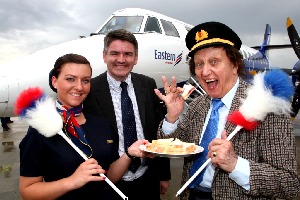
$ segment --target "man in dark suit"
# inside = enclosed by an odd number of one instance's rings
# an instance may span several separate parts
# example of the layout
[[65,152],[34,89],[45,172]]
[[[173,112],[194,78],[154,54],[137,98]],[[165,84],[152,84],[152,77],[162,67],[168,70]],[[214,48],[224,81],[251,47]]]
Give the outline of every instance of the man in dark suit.
[[[121,94],[123,90],[120,85],[122,82],[126,82],[128,95],[131,100],[134,113],[135,128],[138,139],[146,139],[150,141],[157,138],[157,129],[160,122],[163,118],[159,98],[155,95],[154,90],[157,87],[154,79],[143,75],[131,72],[138,59],[138,44],[134,35],[126,30],[120,29],[108,33],[104,40],[104,44],[103,57],[104,61],[107,65],[107,71],[92,79],[91,84],[91,91],[84,103],[84,112],[105,117],[109,120],[114,128],[119,134],[119,155],[126,153],[124,130],[125,126],[122,119],[122,109]],[[145,199],[154,200],[160,200],[160,194],[164,194],[169,186],[170,174],[170,159],[157,157],[153,159],[142,159],[137,171],[133,170],[128,170],[121,180],[115,185],[131,200]]]

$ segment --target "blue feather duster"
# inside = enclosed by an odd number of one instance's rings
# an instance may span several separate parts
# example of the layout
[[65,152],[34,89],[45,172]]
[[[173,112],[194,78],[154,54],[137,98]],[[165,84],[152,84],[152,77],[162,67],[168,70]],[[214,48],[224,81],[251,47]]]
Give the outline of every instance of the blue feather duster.
[[291,98],[294,92],[294,89],[291,81],[287,74],[281,70],[276,69],[266,72],[260,73],[254,76],[253,84],[247,91],[247,98],[242,100],[242,104],[239,109],[239,110],[246,120],[251,121],[263,121],[268,113],[281,114],[290,114],[291,108]]
[[265,74],[264,78],[265,86],[271,91],[273,95],[286,100],[289,101],[294,93],[294,88],[292,84],[292,82],[290,78],[286,73],[281,70],[277,69],[274,69]]

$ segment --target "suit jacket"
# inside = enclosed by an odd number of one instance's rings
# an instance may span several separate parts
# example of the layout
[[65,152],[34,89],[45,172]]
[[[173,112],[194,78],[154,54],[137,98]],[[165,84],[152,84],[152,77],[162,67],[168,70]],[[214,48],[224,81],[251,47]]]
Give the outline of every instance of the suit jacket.
[[[138,108],[143,129],[145,138],[151,142],[153,139],[157,139],[157,131],[159,124],[163,117],[162,115],[160,101],[154,92],[154,88],[156,88],[155,80],[151,78],[141,74],[131,73],[131,77],[136,97]],[[90,93],[84,103],[84,112],[92,114],[102,116],[108,119],[111,123],[116,132],[118,132],[116,118],[114,108],[110,91],[109,86],[107,80],[107,72],[105,72],[96,77],[91,80],[91,89]],[[171,176],[170,167],[170,160],[166,158],[160,158],[158,157],[154,159],[147,159],[148,166],[153,169],[150,170],[158,173],[153,177],[157,177],[160,181],[170,180]]]
[[[289,116],[281,115],[275,115],[272,113],[266,116],[265,120],[261,122],[253,131],[240,130],[231,140],[237,155],[250,161],[250,190],[248,191],[229,178],[229,174],[221,169],[217,168],[216,169],[212,183],[212,194],[214,199],[230,199],[234,198],[241,199],[270,199],[273,197],[288,199],[295,197],[299,190],[299,178],[297,172],[295,137],[293,131],[293,127]],[[189,106],[186,114],[184,118],[179,124],[175,132],[167,137],[176,137],[184,141],[191,142],[199,144],[200,137],[206,116],[209,110],[211,98],[207,95],[203,95],[194,100]],[[230,113],[240,108],[242,98],[246,98],[246,91],[248,84],[240,79],[240,83],[234,98],[230,109]],[[193,162],[195,160],[195,156],[186,157],[184,161],[182,180],[182,186],[189,178],[189,172]],[[226,122],[225,129],[228,135],[237,127],[230,122]],[[181,195],[181,199],[187,200],[189,195],[189,190],[186,189]],[[160,129],[158,133],[160,137],[164,137]]]

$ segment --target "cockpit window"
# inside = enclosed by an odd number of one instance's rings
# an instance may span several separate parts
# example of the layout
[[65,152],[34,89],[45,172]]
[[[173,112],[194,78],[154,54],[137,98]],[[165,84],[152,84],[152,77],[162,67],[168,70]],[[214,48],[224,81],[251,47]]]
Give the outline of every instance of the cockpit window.
[[164,20],[161,19],[161,22],[166,35],[169,36],[179,37],[179,34],[177,30],[173,24],[171,22]]
[[185,28],[187,31],[188,33],[192,28],[185,26]]
[[161,31],[159,23],[157,18],[153,17],[148,17],[145,27],[145,30],[143,31],[148,32],[154,32],[161,33]]
[[136,33],[140,31],[140,28],[143,20],[143,16],[113,16],[108,22],[99,32],[101,34],[105,34],[110,31],[118,29],[124,29],[129,31],[133,33]]

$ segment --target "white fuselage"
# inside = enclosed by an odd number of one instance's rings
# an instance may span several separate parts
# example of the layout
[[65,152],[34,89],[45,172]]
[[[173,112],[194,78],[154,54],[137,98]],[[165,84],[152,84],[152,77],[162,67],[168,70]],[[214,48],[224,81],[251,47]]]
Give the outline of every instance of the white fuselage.
[[[161,76],[166,76],[169,80],[172,76],[176,76],[177,82],[186,82],[190,77],[188,65],[188,50],[185,44],[185,37],[187,33],[193,26],[169,17],[147,10],[135,8],[129,8],[117,11],[111,15],[103,25],[96,32],[93,36],[74,40],[57,45],[41,50],[0,66],[0,116],[14,116],[13,110],[16,99],[20,92],[31,87],[40,87],[48,95],[55,97],[56,94],[51,90],[48,84],[49,73],[53,66],[57,58],[68,53],[76,53],[84,56],[90,61],[93,71],[93,77],[94,77],[106,71],[106,65],[103,61],[102,53],[103,49],[103,40],[107,31],[113,30],[119,28],[128,28],[133,32],[139,44],[138,63],[132,71],[144,74],[155,79],[158,89],[162,87]],[[250,55],[250,50],[245,47],[244,55]],[[251,49],[251,54],[257,53],[258,51]]]

